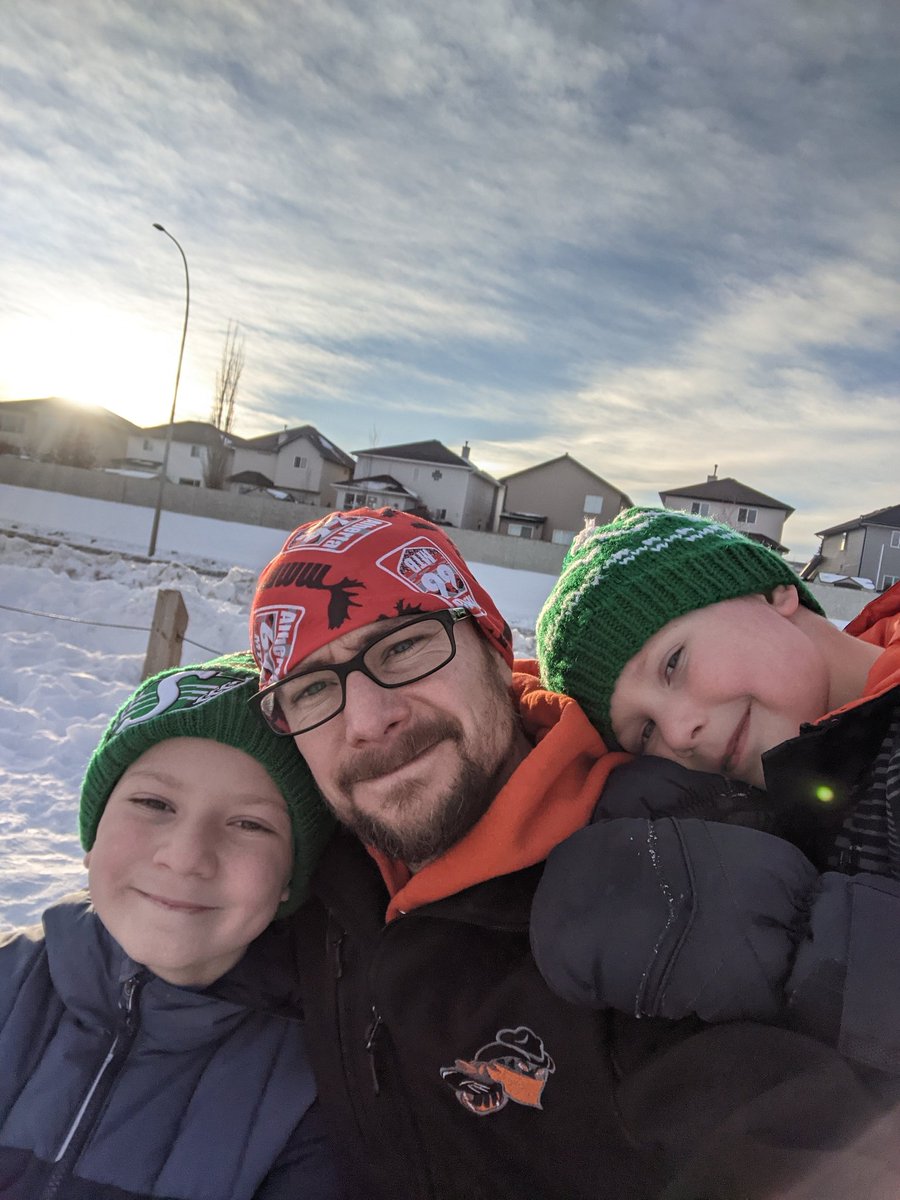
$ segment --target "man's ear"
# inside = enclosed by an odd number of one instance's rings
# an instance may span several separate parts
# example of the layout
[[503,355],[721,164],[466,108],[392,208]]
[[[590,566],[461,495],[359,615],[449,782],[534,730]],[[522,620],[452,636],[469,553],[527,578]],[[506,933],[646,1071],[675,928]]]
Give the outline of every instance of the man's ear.
[[795,585],[777,585],[767,595],[768,600],[778,614],[788,618],[794,615],[800,606],[798,590]]

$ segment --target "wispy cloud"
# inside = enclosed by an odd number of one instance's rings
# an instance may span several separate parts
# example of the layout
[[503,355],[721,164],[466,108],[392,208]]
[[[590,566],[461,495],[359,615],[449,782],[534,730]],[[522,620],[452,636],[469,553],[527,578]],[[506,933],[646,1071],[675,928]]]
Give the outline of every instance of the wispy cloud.
[[[8,11],[0,54],[0,131],[6,150],[0,206],[0,341],[0,395],[78,390],[146,423],[164,419],[180,329],[183,282],[177,252],[149,227],[161,220],[183,244],[191,267],[192,309],[180,404],[185,415],[205,417],[227,319],[239,319],[248,337],[238,430],[248,434],[309,419],[340,445],[437,437],[456,448],[468,438],[477,462],[498,474],[567,451],[641,500],[719,469],[797,506],[785,536],[799,554],[811,548],[814,529],[896,500],[897,368],[900,20],[890,0],[841,5],[774,0],[743,6],[698,0],[552,4],[547,0],[383,0],[196,0],[189,6],[128,0],[49,1]],[[67,347],[51,373],[47,344]]]

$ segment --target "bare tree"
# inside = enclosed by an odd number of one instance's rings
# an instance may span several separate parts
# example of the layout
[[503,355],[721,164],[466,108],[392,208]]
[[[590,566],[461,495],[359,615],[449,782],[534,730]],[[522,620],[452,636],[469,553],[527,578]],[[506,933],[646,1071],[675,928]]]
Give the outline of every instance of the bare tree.
[[219,432],[219,438],[209,446],[204,467],[204,482],[207,488],[222,490],[230,454],[225,440],[232,429],[236,397],[244,364],[244,339],[238,324],[229,320],[226,336],[219,368],[217,373],[210,421]]

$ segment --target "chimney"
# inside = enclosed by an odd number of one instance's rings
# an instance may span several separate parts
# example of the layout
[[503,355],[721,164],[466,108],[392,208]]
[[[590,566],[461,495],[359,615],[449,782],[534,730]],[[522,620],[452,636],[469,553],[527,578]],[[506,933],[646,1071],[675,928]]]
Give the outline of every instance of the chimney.
[[717,474],[718,464],[715,463],[712,475],[707,475],[707,483],[711,483],[717,481]]
[[461,456],[464,460],[468,461],[470,456],[470,447],[468,441],[466,441],[463,446],[461,450]]

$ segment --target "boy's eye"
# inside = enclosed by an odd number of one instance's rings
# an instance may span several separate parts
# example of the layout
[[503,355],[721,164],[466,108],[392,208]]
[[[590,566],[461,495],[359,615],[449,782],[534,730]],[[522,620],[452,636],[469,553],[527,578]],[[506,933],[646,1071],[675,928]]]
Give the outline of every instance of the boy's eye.
[[643,753],[655,729],[655,724],[652,720],[648,720],[643,725],[640,732],[640,744],[639,753]]
[[676,668],[680,659],[682,651],[681,646],[670,655],[665,664],[664,672],[667,679]]
[[171,811],[171,805],[159,797],[153,796],[137,795],[130,797],[130,802],[139,807],[145,808],[151,811],[160,812]]
[[246,818],[235,821],[234,825],[238,828],[246,831],[267,833],[272,832],[268,827],[252,819]]

